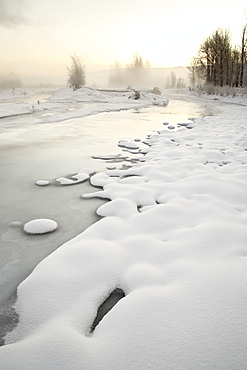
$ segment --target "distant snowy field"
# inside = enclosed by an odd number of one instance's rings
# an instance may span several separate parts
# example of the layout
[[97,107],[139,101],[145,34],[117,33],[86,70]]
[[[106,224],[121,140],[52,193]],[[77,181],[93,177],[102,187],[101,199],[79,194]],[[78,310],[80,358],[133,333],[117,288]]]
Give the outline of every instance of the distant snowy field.
[[[183,370],[245,370],[247,361],[247,191],[247,116],[246,107],[241,105],[237,104],[216,104],[214,115],[192,120],[190,126],[182,125],[175,130],[171,127],[149,136],[145,141],[147,147],[136,154],[139,161],[129,168],[121,170],[111,169],[91,176],[91,184],[101,188],[90,194],[82,194],[83,198],[99,197],[111,200],[96,210],[102,219],[62,246],[40,263],[29,277],[19,286],[16,307],[19,317],[19,325],[6,336],[6,345],[0,348],[0,368],[9,370],[78,369],[132,370],[136,369]],[[103,109],[124,109],[133,104],[153,104],[154,97],[143,96],[141,102],[108,92],[99,92],[100,102],[94,113]],[[121,298],[96,326],[94,324],[98,309],[112,292],[121,292]],[[60,92],[53,95],[48,104],[70,103],[71,96]],[[54,122],[83,114],[77,110],[47,117]],[[91,99],[87,91],[82,99]],[[160,97],[156,103],[164,104]]]

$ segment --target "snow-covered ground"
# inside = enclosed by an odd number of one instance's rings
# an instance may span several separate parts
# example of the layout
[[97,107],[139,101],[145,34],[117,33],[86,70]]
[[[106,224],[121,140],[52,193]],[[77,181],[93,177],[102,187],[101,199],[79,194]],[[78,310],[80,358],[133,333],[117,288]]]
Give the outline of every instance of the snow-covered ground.
[[205,97],[208,99],[215,100],[219,100],[222,102],[237,104],[246,106],[247,104],[247,90],[244,88],[238,88],[220,87],[208,86],[210,87],[206,87],[203,89],[197,88],[193,88],[190,94],[201,97]]
[[[140,161],[122,170],[111,169],[93,175],[90,180],[93,185],[101,188],[90,194],[82,194],[83,198],[98,197],[111,200],[99,207],[97,213],[103,218],[78,236],[63,245],[39,264],[28,278],[19,285],[16,307],[19,317],[19,322],[16,328],[6,336],[6,345],[0,349],[0,368],[11,370],[42,369],[109,369],[221,370],[246,369],[247,357],[247,297],[246,293],[247,275],[247,132],[246,128],[247,116],[246,107],[235,104],[226,104],[201,98],[211,115],[191,120],[191,125],[170,125],[164,122],[164,129],[148,137],[136,157]],[[116,305],[95,325],[96,311],[108,310],[100,306],[113,291],[118,297],[115,301]],[[120,141],[125,150],[130,150],[126,142]],[[66,119],[66,112],[59,118]],[[192,99],[186,95],[180,99]]]

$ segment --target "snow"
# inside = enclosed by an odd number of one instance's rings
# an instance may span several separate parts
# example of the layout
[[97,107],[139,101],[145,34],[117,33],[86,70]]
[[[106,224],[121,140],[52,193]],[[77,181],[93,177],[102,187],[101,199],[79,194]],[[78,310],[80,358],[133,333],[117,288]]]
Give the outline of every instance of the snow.
[[112,165],[108,165],[106,168],[110,170],[116,169],[116,166]]
[[[26,280],[19,285],[16,307],[19,317],[19,325],[6,336],[6,345],[0,349],[0,368],[11,370],[42,369],[108,369],[205,370],[214,369],[219,370],[246,369],[247,355],[246,285],[247,281],[247,195],[246,191],[247,171],[247,153],[245,146],[247,112],[244,107],[229,105],[217,106],[217,114],[193,120],[189,129],[184,124],[149,136],[145,141],[147,148],[138,152],[142,160],[124,169],[111,168],[101,173],[82,170],[75,179],[64,178],[60,183],[80,181],[85,175],[91,176],[90,181],[92,185],[102,188],[81,196],[88,199],[98,197],[110,200],[98,208],[97,212],[102,218],[78,236],[63,245],[39,264]],[[100,305],[118,287],[126,294],[105,316],[91,334],[90,329]],[[71,98],[60,93],[59,99],[66,101]]]
[[130,142],[126,140],[121,140],[118,142],[118,146],[120,147],[124,147],[128,149],[139,149],[139,146],[137,144]]
[[24,225],[24,231],[29,234],[42,234],[49,233],[57,229],[58,225],[57,224],[54,220],[46,219],[36,219],[28,222]]
[[205,95],[207,99],[223,101],[223,102],[237,104],[244,106],[246,106],[247,105],[246,96],[246,89],[244,88],[232,88],[232,89],[227,86],[223,86],[225,87],[213,87],[214,92],[208,94],[200,89],[194,88],[194,95],[205,97]]
[[46,186],[50,184],[51,183],[47,180],[38,180],[38,182],[37,180],[35,184],[39,186]]
[[[163,106],[168,104],[168,100],[164,97],[158,97],[157,95],[143,91],[141,94],[140,99],[136,100],[134,98],[133,90],[117,91],[99,90],[87,87],[83,87],[75,91],[69,87],[65,87],[55,91],[46,102],[37,101],[30,103],[25,102],[26,98],[26,94],[21,90],[16,90],[14,97],[21,100],[17,102],[8,102],[0,104],[0,118],[16,115],[37,113],[41,114],[39,119],[47,123],[52,122],[58,122],[79,117],[84,117],[104,112],[117,111],[139,107],[143,107],[153,105]],[[7,101],[13,94],[6,90],[5,95],[2,91],[2,99]],[[86,103],[83,108],[74,110],[74,103]],[[55,111],[53,113],[49,111]]]

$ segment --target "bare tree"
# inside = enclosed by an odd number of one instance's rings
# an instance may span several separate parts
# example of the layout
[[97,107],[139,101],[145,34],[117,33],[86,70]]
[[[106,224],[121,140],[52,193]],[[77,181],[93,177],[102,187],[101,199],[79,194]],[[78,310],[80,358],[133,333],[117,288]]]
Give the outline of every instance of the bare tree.
[[171,83],[169,74],[166,78],[165,82],[165,86],[166,88],[170,88]]
[[189,72],[189,79],[192,86],[193,87],[194,87],[196,83],[197,75],[198,59],[195,57],[193,57],[191,63],[192,64],[188,67],[187,68]]
[[177,79],[176,75],[174,71],[172,71],[171,74],[171,88],[175,88],[176,87]]
[[232,80],[233,62],[232,58],[237,56],[233,54],[233,51],[230,40],[230,35],[228,30],[218,29],[200,45],[200,47],[197,58],[198,60],[198,67],[197,72],[204,78],[206,83],[211,83],[216,86],[230,85]]
[[183,78],[179,77],[177,81],[176,87],[180,89],[181,88],[185,88],[186,85]]
[[144,61],[143,57],[137,53],[133,53],[133,58],[131,63],[126,64],[126,78],[129,82],[130,85],[134,84],[139,85],[144,84],[144,85],[148,84],[149,74],[149,70],[151,66],[150,62],[148,60]]
[[111,64],[111,69],[108,81],[110,86],[119,87],[119,86],[123,86],[125,82],[124,79],[124,71],[121,66],[120,62],[117,59],[116,61],[115,59],[113,67]]
[[243,28],[242,34],[241,47],[241,62],[240,79],[240,85],[242,88],[243,84],[244,68],[245,58],[246,60],[246,52],[247,34],[247,23]]
[[127,68],[132,68],[138,70],[142,69],[143,67],[144,69],[145,63],[142,56],[137,53],[134,53],[133,56],[132,62],[127,64],[126,67]]
[[231,86],[238,87],[240,82],[241,70],[241,54],[238,48],[236,47],[232,50],[231,67],[230,74],[231,76],[229,85]]
[[73,55],[72,57],[71,55],[71,65],[68,67],[67,65],[68,79],[68,83],[75,89],[73,90],[80,88],[80,87],[85,85],[86,80],[85,75],[85,65],[83,66],[82,67],[81,60],[77,55]]

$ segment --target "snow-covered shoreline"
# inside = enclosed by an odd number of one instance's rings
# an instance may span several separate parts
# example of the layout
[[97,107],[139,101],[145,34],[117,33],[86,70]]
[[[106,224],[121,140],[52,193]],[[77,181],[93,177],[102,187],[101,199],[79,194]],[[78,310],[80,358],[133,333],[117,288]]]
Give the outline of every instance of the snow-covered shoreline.
[[[10,370],[43,369],[143,369],[178,370],[219,369],[245,369],[247,360],[246,348],[247,338],[246,310],[247,298],[245,291],[247,280],[247,197],[246,193],[247,171],[247,155],[246,108],[230,104],[217,107],[217,115],[194,119],[190,129],[182,126],[176,131],[166,129],[146,139],[147,147],[139,155],[141,161],[124,170],[110,170],[94,175],[91,179],[92,184],[103,189],[91,194],[82,194],[83,198],[100,197],[111,200],[96,211],[103,218],[75,238],[66,243],[40,263],[29,277],[19,286],[16,308],[20,316],[18,325],[6,338],[7,345],[0,349],[0,367]],[[99,306],[115,288],[123,290],[125,295],[103,319],[91,335],[90,330]]]
[[[0,92],[0,101],[3,101],[0,105],[0,118],[10,117],[16,115],[40,113],[39,120],[46,122],[58,122],[73,118],[83,117],[104,112],[117,111],[152,105],[168,105],[168,99],[144,91],[140,93],[140,98],[135,100],[133,90],[125,90],[127,91],[115,90],[110,91],[104,90],[99,90],[87,87],[83,87],[74,91],[70,87],[66,87],[54,91],[48,99],[43,102],[38,99],[34,102],[25,102],[30,97],[40,96],[33,91],[28,92],[22,89],[17,89],[13,92],[7,90],[6,92]],[[82,109],[71,110],[76,103],[83,103],[94,103],[90,106]],[[45,116],[41,113],[53,110],[56,112]]]

